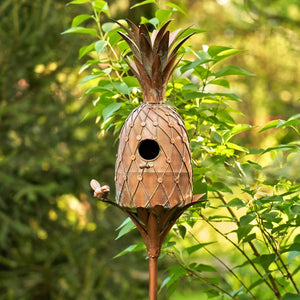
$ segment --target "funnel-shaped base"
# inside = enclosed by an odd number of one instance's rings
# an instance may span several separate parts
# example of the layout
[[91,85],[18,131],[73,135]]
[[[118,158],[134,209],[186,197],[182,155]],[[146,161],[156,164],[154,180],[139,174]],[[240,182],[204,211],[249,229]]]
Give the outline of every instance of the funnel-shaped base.
[[205,194],[195,196],[195,201],[183,206],[175,206],[171,208],[168,208],[158,205],[152,208],[148,208],[138,207],[139,208],[125,207],[121,206],[116,203],[106,199],[102,199],[102,201],[109,203],[119,208],[127,213],[141,234],[147,247],[147,254],[149,258],[149,300],[157,300],[157,260],[160,254],[163,242],[167,234],[178,219],[187,208],[191,206],[204,201],[205,200],[197,200]]
[[94,190],[94,196],[102,201],[117,207],[127,213],[141,234],[145,242],[149,259],[149,300],[157,300],[157,260],[160,254],[163,242],[166,236],[172,227],[185,210],[189,207],[204,201],[199,199],[206,194],[193,195],[193,201],[185,205],[179,204],[172,207],[166,207],[161,205],[157,205],[153,207],[130,207],[122,206],[112,201],[105,198],[109,192],[109,187],[101,187],[99,183],[95,180],[91,180],[91,186]]

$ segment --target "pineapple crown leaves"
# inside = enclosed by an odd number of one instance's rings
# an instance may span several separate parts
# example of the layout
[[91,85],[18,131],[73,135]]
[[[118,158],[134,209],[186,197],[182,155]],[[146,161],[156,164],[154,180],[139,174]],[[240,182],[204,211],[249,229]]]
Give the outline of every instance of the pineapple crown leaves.
[[178,50],[186,40],[194,34],[193,32],[180,40],[180,38],[190,27],[183,30],[179,29],[171,33],[166,29],[172,20],[170,20],[163,25],[159,30],[154,30],[151,35],[146,25],[144,23],[137,27],[131,20],[126,20],[131,29],[126,27],[117,21],[115,21],[127,34],[122,32],[118,32],[127,43],[132,51],[133,56],[133,60],[127,55],[124,59],[134,75],[139,81],[144,97],[144,102],[153,103],[159,103],[164,102],[164,97],[168,81],[180,60],[180,59],[176,61]]

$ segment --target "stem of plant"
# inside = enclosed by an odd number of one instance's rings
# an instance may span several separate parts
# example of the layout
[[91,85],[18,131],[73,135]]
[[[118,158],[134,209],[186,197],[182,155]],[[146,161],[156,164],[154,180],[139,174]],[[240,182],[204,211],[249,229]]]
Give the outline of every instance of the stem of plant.
[[247,260],[256,272],[260,277],[274,293],[277,299],[280,299],[280,292],[278,295],[278,291],[274,289],[273,283],[272,286],[261,273],[250,258],[248,256],[244,250],[242,249],[230,239],[219,230],[200,212],[198,212],[199,216],[209,225],[218,233],[222,236],[230,243],[241,253],[243,254],[243,255]]
[[[230,267],[228,266],[212,252],[207,248],[208,247],[203,246],[203,249],[213,257],[229,271],[240,283],[245,289],[252,297],[253,299],[257,300],[257,298],[255,296],[248,288],[244,283]],[[199,244],[201,244],[200,240],[191,232],[188,233],[195,239],[195,241]]]
[[[275,280],[272,275],[273,274],[269,274],[268,277],[270,281],[273,288],[272,289],[277,298],[279,299],[281,296],[280,292],[278,288]],[[230,207],[227,207],[227,209],[230,214],[235,222],[239,227],[240,223],[237,217],[233,211]],[[253,241],[249,241],[248,243],[252,250],[255,256],[259,258],[260,254],[253,243],[251,242]],[[217,191],[218,197],[226,206],[227,204],[227,203],[225,199],[221,193]],[[267,272],[268,272],[268,270],[264,270]],[[266,279],[265,282],[267,283]]]

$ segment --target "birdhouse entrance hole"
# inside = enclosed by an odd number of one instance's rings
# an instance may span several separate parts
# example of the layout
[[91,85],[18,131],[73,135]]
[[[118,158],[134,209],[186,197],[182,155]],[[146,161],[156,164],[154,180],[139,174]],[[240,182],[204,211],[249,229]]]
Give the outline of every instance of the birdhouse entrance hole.
[[159,145],[158,144],[155,140],[147,139],[144,140],[140,142],[142,143],[139,144],[138,151],[139,155],[145,160],[154,160],[159,155],[160,149]]

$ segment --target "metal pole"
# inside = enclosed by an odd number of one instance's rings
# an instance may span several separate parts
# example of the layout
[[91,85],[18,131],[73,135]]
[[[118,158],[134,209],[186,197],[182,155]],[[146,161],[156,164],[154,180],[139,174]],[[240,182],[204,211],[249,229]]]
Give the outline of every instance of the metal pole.
[[158,258],[156,257],[149,257],[149,300],[157,300],[157,262]]

